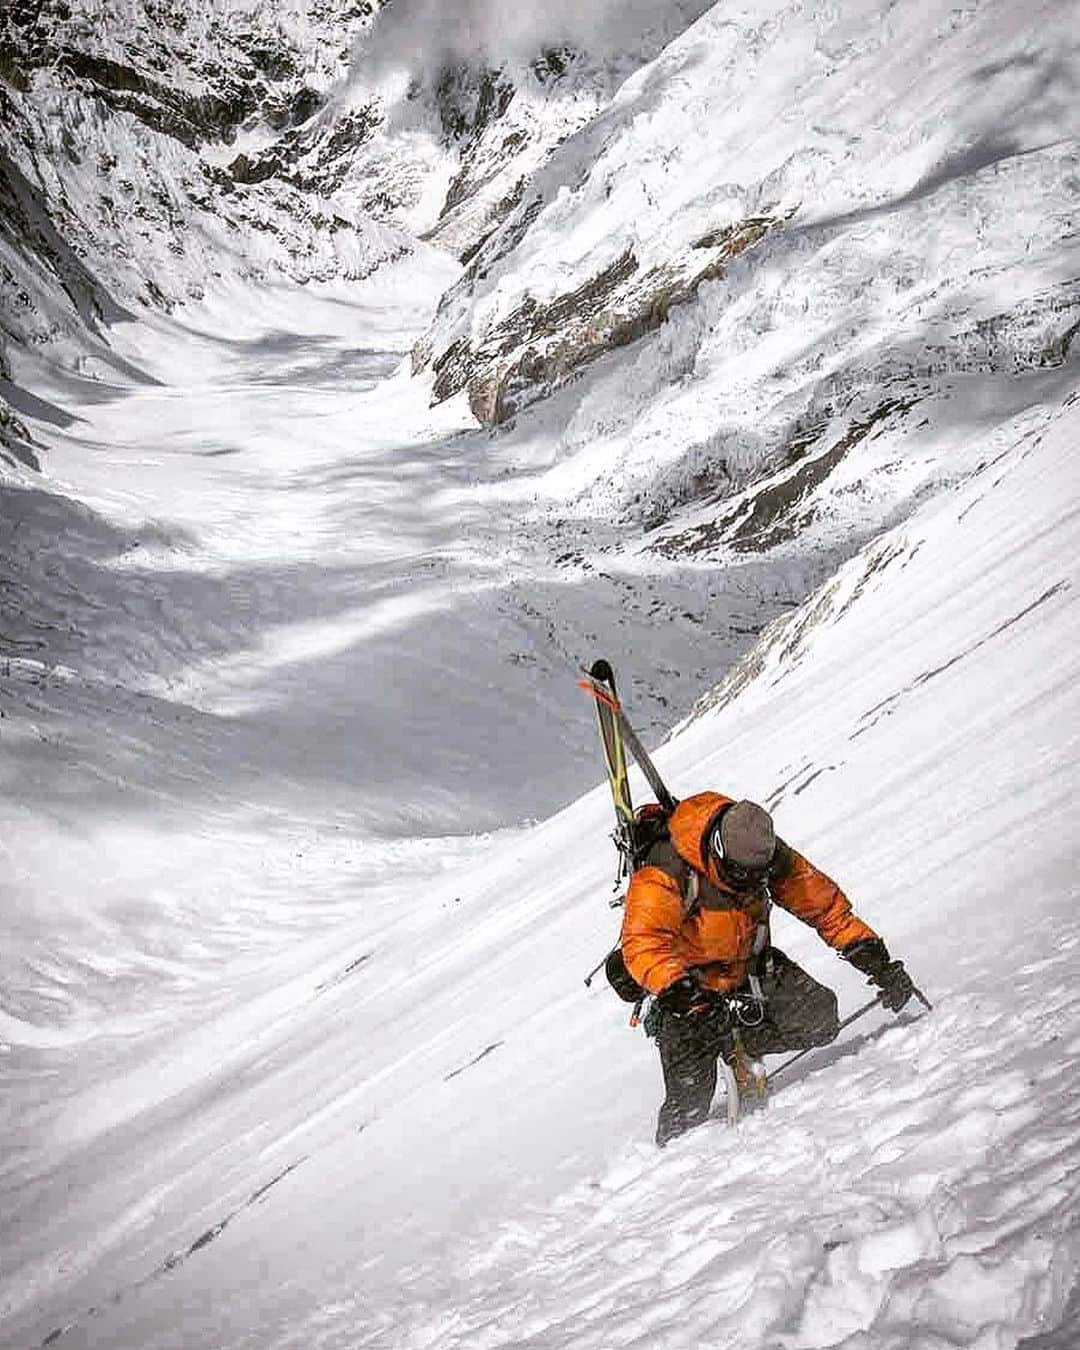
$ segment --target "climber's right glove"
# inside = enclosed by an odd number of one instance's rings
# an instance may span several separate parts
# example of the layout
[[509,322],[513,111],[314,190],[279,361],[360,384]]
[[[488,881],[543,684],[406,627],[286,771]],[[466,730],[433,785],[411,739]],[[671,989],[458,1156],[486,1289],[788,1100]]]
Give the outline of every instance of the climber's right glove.
[[878,938],[861,940],[844,949],[842,954],[857,970],[868,976],[869,981],[880,989],[879,1000],[893,1012],[899,1012],[914,994],[914,985],[901,960],[891,960],[884,942]]

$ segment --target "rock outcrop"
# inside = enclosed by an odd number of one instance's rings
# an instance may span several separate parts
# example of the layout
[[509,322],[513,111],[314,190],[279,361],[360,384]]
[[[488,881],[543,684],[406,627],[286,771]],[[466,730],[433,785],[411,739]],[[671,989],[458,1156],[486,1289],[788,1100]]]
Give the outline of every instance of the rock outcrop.
[[[672,308],[693,298],[703,282],[723,277],[725,266],[783,222],[777,217],[763,214],[711,231],[693,242],[688,250],[644,269],[630,248],[584,283],[541,302],[529,296],[485,334],[482,342],[460,337],[430,359],[434,373],[433,400],[439,402],[467,388],[471,410],[482,424],[492,426],[506,421],[522,407],[554,390],[578,369],[613,349],[628,345],[663,324]],[[414,364],[422,369],[429,355],[418,347]]]

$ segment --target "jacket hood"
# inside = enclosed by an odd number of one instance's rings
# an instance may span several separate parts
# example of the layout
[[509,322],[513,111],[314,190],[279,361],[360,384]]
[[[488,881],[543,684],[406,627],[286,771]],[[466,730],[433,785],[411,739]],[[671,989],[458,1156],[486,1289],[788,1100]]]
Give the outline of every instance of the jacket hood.
[[699,872],[705,875],[711,883],[725,890],[731,889],[720,873],[715,861],[708,854],[706,839],[721,812],[734,803],[734,799],[715,792],[702,792],[681,800],[669,818],[669,831],[672,844],[681,857]]

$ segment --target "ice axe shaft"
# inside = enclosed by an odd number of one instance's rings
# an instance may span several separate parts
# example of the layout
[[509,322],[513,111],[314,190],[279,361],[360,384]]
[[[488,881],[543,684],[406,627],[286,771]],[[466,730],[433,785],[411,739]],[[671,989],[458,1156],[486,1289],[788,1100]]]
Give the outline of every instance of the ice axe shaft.
[[590,987],[594,978],[605,966],[608,959],[606,955],[583,980],[586,987]]
[[[852,1023],[874,1008],[882,1006],[879,995],[869,1001],[839,1023],[837,1030],[837,1034]],[[770,1075],[770,1082],[793,1064],[819,1047],[809,1047],[788,1058],[774,1071]],[[913,986],[913,993],[928,1010],[932,1010],[932,1005],[919,988]]]
[[[876,996],[838,1024],[837,1034],[858,1019],[873,1009],[881,1007],[879,1000]],[[813,1046],[798,1052],[786,1060],[775,1070],[769,1076],[770,1082],[783,1072],[796,1062],[820,1047]]]

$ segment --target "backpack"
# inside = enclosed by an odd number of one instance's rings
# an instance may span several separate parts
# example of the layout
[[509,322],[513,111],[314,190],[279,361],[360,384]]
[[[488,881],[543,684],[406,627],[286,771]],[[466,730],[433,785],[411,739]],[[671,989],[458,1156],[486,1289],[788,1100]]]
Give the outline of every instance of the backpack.
[[[669,814],[657,803],[646,803],[635,812],[632,842],[631,874],[646,865],[657,865],[672,873],[677,866],[686,871],[690,870],[674,851],[670,841],[668,822]],[[648,991],[634,979],[626,967],[620,945],[616,945],[609,953],[604,962],[604,970],[608,983],[619,998],[627,1003],[640,1004],[649,996]]]
[[618,997],[625,1002],[633,1004],[641,1003],[648,995],[648,991],[635,980],[626,967],[620,946],[616,945],[609,953],[604,964],[604,972],[609,984]]

